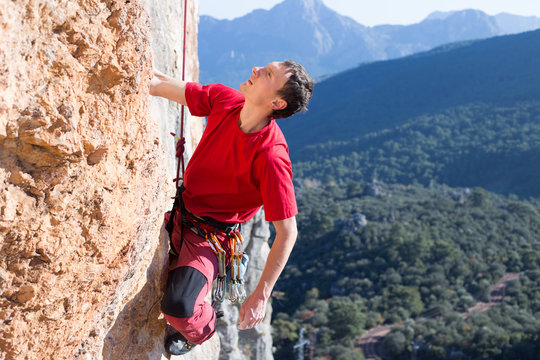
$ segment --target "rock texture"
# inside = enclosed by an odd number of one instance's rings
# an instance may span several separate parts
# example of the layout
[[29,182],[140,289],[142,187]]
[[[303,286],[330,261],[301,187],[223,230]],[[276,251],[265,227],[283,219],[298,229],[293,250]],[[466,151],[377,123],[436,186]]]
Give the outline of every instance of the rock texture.
[[[165,322],[158,319],[159,310],[139,295],[151,290],[155,292],[151,299],[154,304],[161,287],[166,245],[159,237],[162,215],[166,208],[171,189],[165,154],[155,122],[148,116],[148,83],[153,70],[148,17],[142,5],[135,1],[60,1],[31,0],[14,2],[1,0],[0,24],[0,185],[2,189],[0,196],[0,277],[1,281],[0,310],[0,359],[18,359],[125,358],[125,350],[141,350],[141,358],[155,358],[152,354],[162,353],[154,337],[164,334]],[[127,317],[134,324],[128,328],[121,326]]]
[[[150,17],[151,43],[155,68],[170,76],[181,79],[182,75],[183,43],[183,1],[173,0],[146,0],[145,5]],[[159,125],[161,139],[167,154],[167,164],[173,179],[176,175],[177,162],[175,158],[175,141],[170,132],[180,133],[180,126],[181,108],[179,104],[159,98],[152,98],[150,108],[152,117]],[[199,75],[198,46],[197,40],[198,12],[198,0],[187,0],[188,12],[186,18],[186,56],[185,81],[198,81]],[[202,119],[189,116],[189,112],[186,107],[185,114],[185,125],[184,134],[186,139],[185,154],[187,162],[202,135],[203,127]]]
[[[174,155],[175,142],[169,131],[179,132],[179,105],[160,99],[150,99],[148,88],[153,66],[170,75],[181,77],[184,2],[165,1],[59,0],[0,1],[0,244],[0,359],[166,359],[161,347],[167,330],[159,309],[167,263],[168,239],[162,227],[162,215],[170,207],[176,166]],[[235,307],[225,309],[231,324],[222,333],[236,340],[222,349],[221,358],[251,359],[271,359],[270,317],[257,329],[237,335]],[[258,257],[266,258],[268,227],[261,212],[245,232],[252,235],[248,248],[253,260],[247,288],[254,288],[264,264]],[[189,0],[188,9],[186,80],[198,80],[197,42],[198,1]],[[202,132],[203,121],[185,114],[186,161],[195,147]],[[217,359],[220,355],[220,337],[216,336],[183,358],[188,360]]]

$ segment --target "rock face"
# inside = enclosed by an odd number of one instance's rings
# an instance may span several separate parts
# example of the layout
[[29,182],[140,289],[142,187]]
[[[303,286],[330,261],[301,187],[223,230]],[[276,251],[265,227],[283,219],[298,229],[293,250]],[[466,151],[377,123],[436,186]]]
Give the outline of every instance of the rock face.
[[[164,333],[164,321],[158,319],[159,309],[148,305],[159,297],[166,259],[166,243],[160,240],[161,217],[167,206],[171,189],[165,154],[156,125],[148,113],[148,83],[153,69],[148,17],[142,5],[135,1],[118,2],[106,1],[29,1],[2,1],[0,71],[0,243],[2,256],[0,260],[1,287],[0,306],[0,359],[126,358],[120,351],[142,349],[141,358],[153,358],[162,351],[155,338]],[[140,298],[149,288],[157,292],[149,300]],[[122,327],[125,318],[130,318],[131,328]]]
[[[182,75],[183,43],[183,9],[184,1],[172,0],[146,0],[145,5],[150,18],[151,44],[155,68],[170,76],[181,79]],[[150,110],[152,118],[159,124],[160,137],[167,154],[167,165],[172,178],[176,177],[177,162],[175,156],[175,141],[170,132],[180,133],[180,126],[181,108],[179,104],[159,98],[152,98]],[[198,81],[199,75],[198,46],[197,40],[198,14],[199,0],[187,0],[188,12],[186,18],[187,23],[185,81]],[[191,117],[186,108],[185,112],[186,118],[184,122],[184,135],[186,139],[185,154],[187,162],[202,135],[203,122],[200,118]]]
[[[148,87],[153,65],[168,74],[180,77],[182,65],[183,2],[153,1],[24,0],[16,1],[0,0],[0,253],[0,359],[147,359],[163,359],[162,346],[167,324],[160,314],[159,306],[167,264],[167,237],[162,228],[162,214],[169,209],[174,189],[171,179],[175,176],[174,141],[169,132],[179,132],[179,105],[149,97]],[[198,76],[197,43],[198,1],[189,0],[188,21],[186,80],[196,80]],[[186,160],[196,145],[202,130],[202,120],[186,116]],[[215,336],[184,359],[218,359],[220,338]],[[260,339],[268,339],[270,331],[265,328],[265,337],[255,331],[253,341],[238,341],[242,349],[261,349],[259,359],[270,358],[271,340],[263,345]],[[259,214],[260,231],[254,225],[249,231],[258,242],[251,241],[252,251],[266,253],[263,233],[267,227]],[[253,284],[261,272],[250,270]],[[262,268],[262,263],[251,268]]]

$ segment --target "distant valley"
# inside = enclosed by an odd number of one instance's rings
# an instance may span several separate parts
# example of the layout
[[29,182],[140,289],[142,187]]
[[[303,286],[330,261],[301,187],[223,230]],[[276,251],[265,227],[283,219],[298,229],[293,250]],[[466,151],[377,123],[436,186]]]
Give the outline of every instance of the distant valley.
[[[325,7],[321,0],[286,0],[269,11],[259,10],[231,21],[201,17],[199,42],[202,82],[220,82],[236,87],[248,77],[252,67],[277,59],[292,58],[302,63],[319,79],[308,112],[278,121],[286,136],[290,148],[298,206],[298,240],[274,293],[272,325],[276,359],[297,359],[294,348],[302,331],[309,340],[313,359],[362,360],[357,344],[363,332],[381,325],[394,325],[378,346],[385,359],[536,359],[540,353],[540,129],[540,40],[540,19],[506,14],[491,16],[476,10],[432,14],[421,23],[407,26],[366,27]],[[520,275],[506,287],[499,307],[463,319],[462,313],[478,302],[489,302],[493,285],[507,273]]]

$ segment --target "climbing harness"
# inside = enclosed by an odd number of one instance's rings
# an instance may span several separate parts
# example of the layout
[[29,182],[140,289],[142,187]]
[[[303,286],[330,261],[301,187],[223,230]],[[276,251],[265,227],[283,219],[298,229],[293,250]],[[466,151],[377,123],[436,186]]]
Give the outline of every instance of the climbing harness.
[[[248,255],[243,252],[243,240],[240,230],[240,224],[220,222],[214,219],[207,217],[199,217],[190,212],[184,205],[181,196],[179,199],[180,209],[182,216],[182,225],[187,227],[200,236],[206,239],[211,249],[217,258],[218,266],[218,270],[217,285],[214,294],[216,300],[221,302],[226,298],[233,303],[243,303],[246,298],[246,294],[243,279],[249,260]],[[222,243],[219,238],[223,238],[229,242],[230,258],[230,263],[228,267],[226,265],[226,251]],[[182,184],[180,188],[180,195],[185,189]]]
[[[215,292],[216,301],[222,302],[226,297],[233,303],[243,303],[247,297],[243,283],[243,278],[250,258],[243,251],[243,239],[240,233],[240,224],[220,222],[209,217],[199,217],[190,212],[183,203],[182,194],[185,189],[183,183],[179,186],[179,181],[184,179],[185,164],[183,155],[185,150],[184,123],[185,106],[182,104],[180,118],[180,132],[179,136],[171,132],[177,141],[176,148],[176,156],[178,160],[175,182],[177,190],[172,209],[167,220],[166,229],[169,233],[170,245],[170,254],[177,257],[182,246],[184,225],[188,227],[200,236],[206,239],[218,260],[218,271],[217,286]],[[179,248],[175,249],[172,239],[174,220],[177,211],[180,211],[181,223]],[[184,0],[184,27],[182,73],[182,81],[185,81],[186,37],[186,28],[187,0]],[[216,235],[220,235],[229,241],[231,256],[230,268],[226,268],[226,252]]]

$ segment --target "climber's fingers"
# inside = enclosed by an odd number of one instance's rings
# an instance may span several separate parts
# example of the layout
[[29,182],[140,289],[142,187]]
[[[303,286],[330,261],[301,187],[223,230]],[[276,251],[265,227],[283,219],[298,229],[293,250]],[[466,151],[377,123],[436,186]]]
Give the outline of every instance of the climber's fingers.
[[240,311],[239,322],[238,328],[242,330],[252,328],[258,324],[264,319],[266,308],[267,300],[262,297],[258,296],[254,293],[248,297],[244,303],[241,307]]

